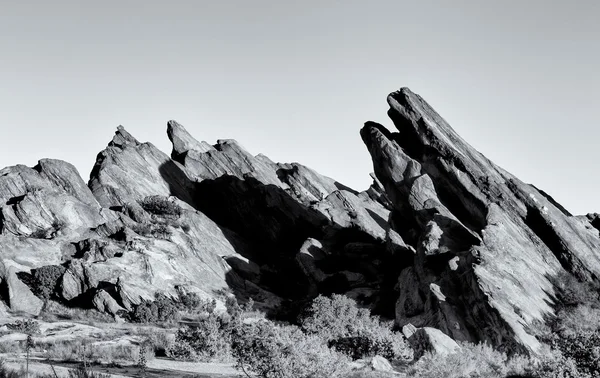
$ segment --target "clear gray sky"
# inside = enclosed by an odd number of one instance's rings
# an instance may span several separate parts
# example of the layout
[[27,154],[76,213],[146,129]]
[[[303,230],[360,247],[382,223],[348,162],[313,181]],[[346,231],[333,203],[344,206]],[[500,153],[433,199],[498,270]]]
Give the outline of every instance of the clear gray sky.
[[406,85],[433,105],[468,142],[509,171],[545,190],[574,213],[600,212],[599,130],[600,0],[365,1],[63,1],[49,1],[2,1],[0,5],[0,167],[20,163],[33,166],[39,158],[50,157],[72,161],[86,180],[99,151],[103,149],[120,123],[141,141],[150,141],[169,154],[171,148],[166,135],[166,120],[177,119],[198,139],[212,143],[219,138],[237,138],[252,154],[262,152],[277,161],[298,161],[359,190],[370,184],[371,160],[359,136],[359,129],[367,119],[392,127],[387,117],[386,94]]

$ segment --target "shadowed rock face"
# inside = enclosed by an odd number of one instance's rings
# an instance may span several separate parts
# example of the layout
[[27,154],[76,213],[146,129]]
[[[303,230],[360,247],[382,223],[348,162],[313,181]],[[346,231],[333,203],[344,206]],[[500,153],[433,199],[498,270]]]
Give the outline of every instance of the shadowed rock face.
[[[575,218],[544,192],[515,178],[472,148],[420,97],[405,88],[388,96],[389,115],[398,131],[392,132],[377,123],[367,122],[360,133],[374,161],[373,185],[361,193],[298,163],[275,163],[263,155],[252,155],[234,140],[220,140],[214,145],[194,139],[177,121],[168,121],[167,134],[174,147],[169,156],[149,143],[141,143],[121,126],[96,160],[87,187],[73,166],[63,161],[44,159],[35,167],[15,166],[0,171],[0,286],[11,311],[39,312],[42,304],[19,278],[44,265],[63,265],[54,298],[72,305],[93,308],[114,315],[162,292],[173,296],[180,290],[191,290],[209,298],[228,286],[240,297],[251,297],[266,310],[278,307],[286,299],[301,301],[322,293],[344,293],[395,319],[399,327],[431,330],[431,326],[456,340],[484,341],[513,350],[538,350],[538,341],[527,332],[527,326],[552,312],[553,290],[550,278],[565,270],[589,281],[600,277],[600,246],[598,214]],[[25,305],[17,306],[14,295],[26,297]]]

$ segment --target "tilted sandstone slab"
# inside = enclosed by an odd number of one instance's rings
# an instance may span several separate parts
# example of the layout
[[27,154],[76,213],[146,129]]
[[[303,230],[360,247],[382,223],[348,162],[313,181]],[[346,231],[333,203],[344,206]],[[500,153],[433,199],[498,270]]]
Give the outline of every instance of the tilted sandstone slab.
[[399,132],[393,133],[376,123],[367,123],[360,132],[373,158],[375,172],[393,205],[390,223],[392,228],[417,250],[414,263],[400,274],[399,283],[400,296],[396,308],[396,321],[401,326],[411,323],[418,327],[430,326],[438,328],[457,340],[484,341],[509,348],[537,350],[540,343],[526,331],[528,325],[552,312],[553,289],[549,279],[564,269],[585,279],[597,279],[600,273],[600,240],[597,233],[582,220],[573,217],[544,193],[522,182],[494,164],[470,146],[419,96],[404,88],[388,96],[389,114]]

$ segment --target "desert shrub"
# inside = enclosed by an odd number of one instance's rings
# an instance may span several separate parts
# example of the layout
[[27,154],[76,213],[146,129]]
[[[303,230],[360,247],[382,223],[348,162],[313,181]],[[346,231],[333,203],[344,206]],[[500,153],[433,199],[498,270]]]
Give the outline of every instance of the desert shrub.
[[233,296],[228,296],[226,299],[225,305],[227,313],[233,318],[236,319],[241,317],[242,315],[243,310],[242,308],[237,301],[237,299]]
[[164,216],[174,216],[178,218],[180,217],[182,212],[182,208],[176,203],[162,196],[155,195],[145,197],[140,203],[141,207],[147,212],[155,215]]
[[543,366],[547,376],[556,376],[591,377],[600,376],[600,299],[598,286],[592,283],[578,281],[575,277],[567,273],[562,273],[553,279],[557,300],[555,306],[556,316],[548,321],[548,327],[542,329],[537,336],[553,349],[554,358],[545,360]]
[[0,353],[18,353],[23,352],[23,347],[21,342],[19,341],[9,341],[7,340],[0,343]]
[[77,369],[73,369],[69,370],[69,378],[110,378],[111,376],[107,374],[105,374],[91,370],[90,368],[82,364]]
[[139,323],[172,322],[178,320],[178,307],[176,302],[172,299],[163,294],[156,293],[154,301],[144,301],[138,305],[130,312],[129,317],[131,321]]
[[554,349],[542,354],[542,358],[533,362],[528,370],[531,372],[529,376],[535,378],[595,378],[598,376],[593,376],[588,373],[581,372],[577,366],[576,361],[571,358],[565,357],[559,350]]
[[242,307],[242,310],[245,312],[249,312],[253,311],[255,304],[253,298],[249,298],[246,302]]
[[65,266],[57,265],[47,265],[34,270],[33,277],[33,281],[34,285],[33,292],[38,296],[44,299],[50,299],[56,291],[56,289],[60,281],[66,270]]
[[7,368],[4,360],[0,360],[0,378],[20,378],[24,376],[18,372],[11,370]]
[[600,293],[598,285],[592,282],[584,282],[580,281],[574,276],[566,272],[562,272],[552,279],[552,283],[554,284],[558,302],[558,308],[561,308],[575,306],[582,304],[586,304],[595,308],[600,308]]
[[373,341],[369,337],[361,336],[355,336],[353,337],[344,337],[331,340],[328,344],[329,347],[345,354],[355,360],[368,356],[377,355],[376,348]]
[[391,324],[384,324],[378,318],[371,315],[369,309],[359,308],[354,300],[342,295],[335,294],[330,297],[318,296],[306,310],[300,321],[302,330],[309,334],[318,335],[328,342],[330,346],[351,356],[356,359],[368,356],[380,355],[391,360],[401,360],[406,361],[412,359],[412,351],[405,341],[403,335],[393,331]]
[[185,292],[181,290],[179,292],[179,299],[181,303],[183,309],[193,313],[203,312],[212,313],[216,308],[217,303],[215,299],[204,299],[200,297],[197,293],[193,292]]
[[40,333],[40,327],[38,322],[34,320],[30,319],[23,320],[17,320],[13,323],[6,324],[8,328],[13,331],[23,333],[29,335],[36,335]]
[[518,357],[513,359],[509,359],[506,354],[500,352],[485,344],[460,343],[461,348],[460,351],[443,356],[435,354],[431,352],[426,352],[416,364],[411,367],[407,373],[408,377],[423,378],[461,378],[465,377],[476,378],[503,378],[511,375],[522,376],[531,376],[528,370],[530,368],[529,360]]
[[228,321],[221,316],[213,313],[203,318],[199,319],[198,324],[193,326],[187,326],[178,330],[175,337],[175,344],[187,345],[191,347],[198,359],[207,361],[216,360],[225,361],[230,359],[231,328]]
[[140,236],[151,237],[158,239],[167,240],[172,236],[172,232],[167,225],[160,223],[159,224],[153,223],[136,223],[131,226],[131,229]]
[[550,346],[561,352],[562,358],[560,358],[562,364],[574,364],[577,370],[581,374],[587,374],[594,377],[600,376],[600,329],[593,331],[587,331],[576,334],[572,333],[565,334],[561,333],[552,336],[550,340]]
[[194,361],[198,359],[198,357],[195,351],[189,344],[176,341],[170,344],[166,349],[166,356],[173,359],[181,361]]
[[328,348],[322,339],[316,335],[306,335],[298,328],[294,326],[279,327],[268,321],[262,321],[254,323],[241,325],[236,331],[232,339],[232,351],[238,367],[245,372],[250,371],[260,377],[275,378],[292,378],[329,377],[340,376],[345,370],[348,362],[347,357]]
[[147,338],[153,350],[155,356],[165,356],[166,352],[170,345],[172,345],[174,340],[174,335],[163,331],[159,331],[155,330],[147,336]]

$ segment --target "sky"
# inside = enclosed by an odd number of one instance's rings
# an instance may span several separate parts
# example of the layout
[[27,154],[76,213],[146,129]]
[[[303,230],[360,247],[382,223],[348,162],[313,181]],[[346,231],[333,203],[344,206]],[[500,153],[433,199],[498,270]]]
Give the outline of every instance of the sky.
[[2,1],[0,7],[0,167],[18,164],[35,165],[39,158],[57,158],[73,163],[86,181],[98,154],[121,124],[140,141],[149,141],[167,153],[172,149],[165,132],[168,119],[180,121],[198,140],[236,139],[253,154],[263,153],[278,162],[299,162],[356,189],[366,189],[371,182],[372,161],[358,134],[364,122],[371,119],[393,129],[387,114],[386,94],[405,86],[424,97],[472,146],[524,181],[543,189],[574,213],[600,212],[600,173],[598,166],[600,82],[600,0],[413,1],[274,1],[53,1]]

